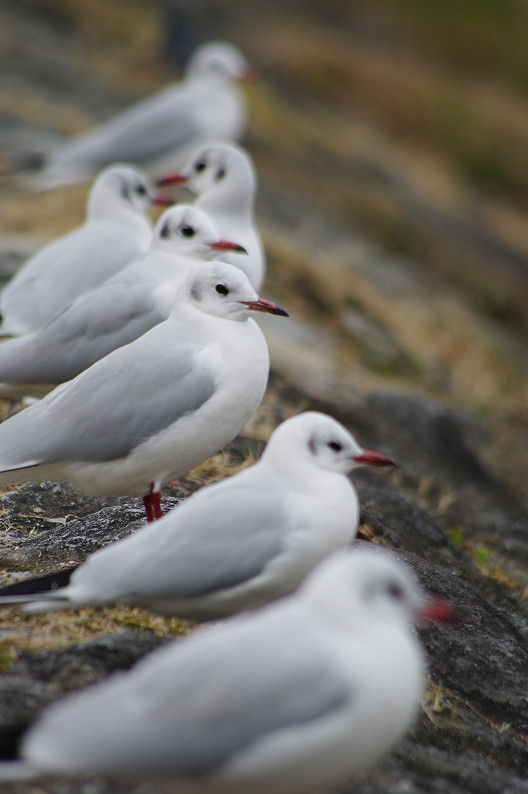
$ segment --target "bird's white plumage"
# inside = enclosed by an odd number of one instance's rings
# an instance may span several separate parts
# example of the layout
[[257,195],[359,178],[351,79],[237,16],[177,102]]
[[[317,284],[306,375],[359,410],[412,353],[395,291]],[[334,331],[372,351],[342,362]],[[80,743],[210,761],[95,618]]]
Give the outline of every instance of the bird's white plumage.
[[64,773],[99,772],[137,779],[155,780],[161,787],[196,794],[294,794],[333,785],[369,768],[401,737],[415,716],[424,680],[423,655],[411,623],[423,603],[421,593],[408,569],[392,554],[379,548],[337,553],[319,566],[307,579],[295,596],[190,636],[150,655],[132,669],[49,708],[23,741],[22,752],[27,770]]
[[214,247],[221,240],[215,226],[205,213],[191,206],[179,205],[165,211],[156,225],[149,251],[145,256],[129,265],[95,289],[81,295],[62,312],[37,331],[0,345],[0,395],[9,397],[30,394],[41,396],[56,385],[72,378],[115,349],[131,342],[167,318],[174,303],[179,286],[190,271],[220,254]]
[[229,253],[224,259],[244,271],[255,289],[259,291],[265,278],[266,260],[262,242],[254,217],[254,209],[257,186],[257,175],[252,161],[248,153],[240,147],[230,143],[216,142],[197,149],[181,172],[182,176],[187,178],[186,184],[197,197],[194,204],[208,214],[214,222],[221,236],[237,240],[247,251],[249,255],[241,259]]
[[2,292],[0,299],[2,322],[1,330],[4,334],[18,336],[37,330],[70,304],[77,296],[98,286],[148,250],[152,235],[152,225],[146,213],[153,201],[153,193],[146,175],[134,168],[124,165],[115,165],[104,170],[95,181],[88,198],[86,221],[82,226],[46,246],[26,263],[15,275]]
[[154,176],[162,176],[166,170],[180,167],[194,147],[210,139],[237,140],[242,136],[246,125],[246,110],[244,97],[237,84],[237,80],[244,79],[248,71],[247,61],[237,48],[227,42],[210,42],[198,48],[190,58],[184,79],[127,108],[108,122],[81,134],[58,146],[46,156],[43,170],[36,180],[36,185],[42,189],[85,180],[104,165],[123,159],[141,165]]
[[346,429],[332,418],[321,413],[307,412],[285,421],[273,434],[259,463],[221,482],[202,489],[151,527],[144,528],[133,535],[94,554],[74,573],[68,587],[41,595],[0,598],[0,607],[23,603],[31,611],[121,602],[140,605],[159,612],[197,620],[209,620],[255,607],[293,591],[322,558],[353,541],[359,523],[359,506],[356,491],[346,475],[360,464],[364,451]]
[[[67,481],[87,493],[147,495],[152,483],[155,491],[208,458],[232,439],[257,409],[265,390],[269,369],[268,349],[259,327],[249,316],[251,309],[245,303],[259,300],[244,274],[226,263],[210,263],[191,273],[181,285],[175,305],[168,319],[132,343],[119,348],[70,381],[64,383],[39,402],[0,425],[0,483],[51,480]],[[272,303],[264,309],[274,311]]]

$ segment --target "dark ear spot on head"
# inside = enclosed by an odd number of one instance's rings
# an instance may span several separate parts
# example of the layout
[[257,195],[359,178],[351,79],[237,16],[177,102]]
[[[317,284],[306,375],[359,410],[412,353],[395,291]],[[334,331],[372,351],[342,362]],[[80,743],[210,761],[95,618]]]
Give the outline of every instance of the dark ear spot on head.
[[199,301],[201,297],[201,293],[200,289],[197,284],[193,284],[191,288],[190,293],[191,296],[194,301]]
[[225,71],[223,59],[222,61],[220,58],[210,58],[208,65],[212,71],[221,72]]
[[399,583],[394,582],[390,582],[387,586],[387,591],[390,597],[395,600],[400,600],[404,598],[404,593],[403,589]]
[[165,239],[169,237],[170,235],[170,228],[168,223],[165,223],[160,232],[160,237]]
[[314,435],[313,437],[312,435],[308,441],[308,446],[311,453],[315,456],[316,454],[317,447],[315,439]]
[[226,173],[225,167],[224,169],[223,167],[219,169],[216,175],[216,181],[220,181],[221,180],[225,177]]
[[128,201],[130,201],[130,195],[128,187],[126,183],[122,183],[121,194],[124,199]]

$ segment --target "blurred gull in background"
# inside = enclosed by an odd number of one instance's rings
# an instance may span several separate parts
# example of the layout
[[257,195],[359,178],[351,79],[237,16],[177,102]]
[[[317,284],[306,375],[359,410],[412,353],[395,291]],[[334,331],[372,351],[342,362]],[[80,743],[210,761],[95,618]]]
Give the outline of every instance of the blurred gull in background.
[[58,387],[39,402],[0,424],[0,484],[51,481],[68,482],[86,493],[143,496],[148,520],[161,516],[161,488],[216,453],[237,435],[259,406],[266,388],[269,371],[269,356],[265,339],[257,324],[248,316],[253,310],[286,315],[284,309],[259,297],[243,273],[229,264],[219,263],[205,264],[190,273],[181,286],[170,317],[128,345],[118,348],[70,381]]
[[244,97],[236,82],[249,79],[251,71],[246,59],[236,47],[226,42],[210,42],[198,47],[189,60],[184,79],[131,106],[106,123],[78,135],[55,148],[44,157],[43,170],[35,177],[35,187],[44,189],[89,179],[100,168],[117,160],[125,160],[142,166],[154,176],[161,176],[166,170],[180,167],[195,147],[210,139],[237,140],[242,137],[246,126],[246,110]]
[[220,239],[215,227],[205,213],[191,206],[179,205],[165,211],[156,225],[148,255],[132,263],[95,289],[83,294],[38,331],[0,344],[0,397],[14,397],[28,395],[41,396],[57,385],[74,377],[113,350],[131,342],[167,318],[172,308],[178,288],[190,270],[228,250],[244,252],[236,243]]
[[159,521],[94,554],[74,572],[67,587],[40,594],[0,597],[0,606],[26,605],[26,611],[34,611],[120,603],[139,605],[164,614],[197,620],[208,620],[253,608],[293,591],[320,560],[354,540],[359,521],[359,505],[356,491],[347,474],[361,465],[388,466],[395,464],[382,454],[363,449],[343,426],[326,414],[307,412],[286,420],[273,433],[260,462],[238,474],[201,489]]
[[47,245],[27,262],[14,276],[2,292],[0,299],[2,325],[0,330],[3,334],[16,336],[29,333],[40,328],[79,295],[95,287],[147,252],[152,238],[152,226],[146,212],[156,200],[146,175],[128,165],[118,164],[105,169],[94,182],[87,201],[87,217],[83,225]]
[[197,196],[194,205],[206,212],[213,220],[222,237],[235,240],[244,246],[248,253],[247,257],[241,258],[228,254],[224,259],[245,272],[254,288],[259,291],[264,280],[266,268],[266,259],[261,239],[254,220],[254,208],[257,186],[257,176],[251,157],[241,147],[225,143],[214,143],[196,151],[186,165],[180,172],[166,176],[159,181],[158,185],[184,184]]
[[343,781],[373,766],[405,733],[417,712],[425,678],[423,653],[412,625],[416,618],[450,619],[453,615],[446,604],[425,601],[409,569],[393,554],[379,548],[335,553],[311,574],[295,596],[177,641],[139,661],[136,667],[49,707],[21,742],[21,761],[3,764],[0,773],[3,779],[48,773],[77,774],[86,772],[146,780],[165,790],[210,794],[290,794],[314,791]]

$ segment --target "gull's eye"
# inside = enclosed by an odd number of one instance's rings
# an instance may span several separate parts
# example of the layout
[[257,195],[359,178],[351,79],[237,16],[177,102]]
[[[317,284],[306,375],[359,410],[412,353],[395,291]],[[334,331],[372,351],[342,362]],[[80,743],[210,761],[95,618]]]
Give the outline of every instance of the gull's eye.
[[181,235],[188,238],[193,237],[195,234],[195,229],[188,225],[183,225],[185,226],[181,226],[179,230]]
[[217,173],[216,176],[216,181],[219,181],[225,177],[226,173],[226,172],[225,168],[220,168]]
[[147,195],[147,191],[146,187],[142,184],[140,184],[136,186],[136,193],[141,196],[143,196]]
[[387,592],[392,599],[399,600],[403,599],[404,593],[402,587],[398,584],[394,582],[388,584],[387,588]]
[[195,171],[198,173],[200,173],[204,171],[206,167],[206,163],[203,161],[199,161],[195,166]]
[[336,452],[340,452],[343,448],[341,443],[334,441],[330,442],[329,442],[327,446],[332,450]]
[[223,284],[219,283],[221,284],[217,284],[215,288],[218,294],[226,296],[229,292],[228,288]]

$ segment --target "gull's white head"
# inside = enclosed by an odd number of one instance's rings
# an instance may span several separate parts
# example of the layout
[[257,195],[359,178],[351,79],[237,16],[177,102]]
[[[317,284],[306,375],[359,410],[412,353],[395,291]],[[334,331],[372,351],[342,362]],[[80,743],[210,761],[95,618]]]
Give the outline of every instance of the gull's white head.
[[246,275],[236,267],[222,262],[214,262],[205,265],[191,272],[182,284],[179,293],[179,297],[189,301],[203,312],[235,321],[242,321],[247,319],[251,311],[255,311],[287,316],[287,312],[278,305],[259,297],[251,285]]
[[296,464],[314,466],[320,469],[345,475],[361,465],[387,466],[395,465],[390,459],[380,453],[362,448],[351,433],[341,424],[326,414],[315,412],[304,412],[285,421],[274,431],[261,459],[272,462],[283,459],[287,465]]
[[177,183],[184,184],[198,197],[218,197],[222,209],[230,208],[232,205],[253,207],[257,186],[257,178],[254,165],[250,157],[243,148],[234,144],[219,142],[200,147],[191,157],[181,172],[168,175],[157,184],[164,185]]
[[336,552],[315,569],[306,579],[301,588],[301,594],[313,603],[338,616],[342,615],[356,623],[361,621],[373,626],[385,623],[408,625],[418,620],[428,619],[440,622],[453,622],[456,618],[453,608],[446,602],[426,597],[413,572],[394,552],[378,547]]
[[235,251],[246,254],[246,250],[235,242],[226,240],[221,238],[213,222],[206,213],[195,207],[188,205],[179,204],[168,209],[161,215],[154,229],[152,247],[173,254],[207,261],[213,259],[223,251]]
[[186,70],[187,75],[192,77],[216,79],[227,81],[244,81],[248,79],[251,73],[250,65],[238,48],[228,42],[218,41],[213,41],[204,44],[197,48],[190,58]]
[[154,191],[147,175],[135,167],[125,164],[113,164],[102,171],[97,177],[90,191],[87,212],[90,218],[109,218],[124,213],[133,213],[144,216],[156,199]]

